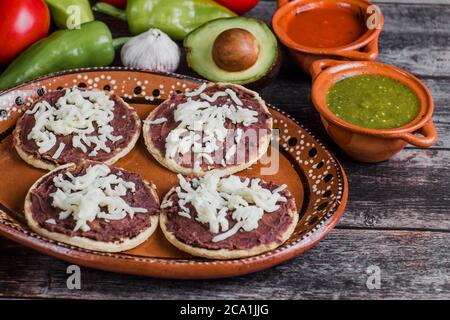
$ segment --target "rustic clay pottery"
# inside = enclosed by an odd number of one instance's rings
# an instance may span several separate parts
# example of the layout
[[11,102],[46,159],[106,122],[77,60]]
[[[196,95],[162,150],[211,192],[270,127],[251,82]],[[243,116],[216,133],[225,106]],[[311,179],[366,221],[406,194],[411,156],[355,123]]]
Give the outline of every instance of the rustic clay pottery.
[[[368,18],[367,8],[371,6],[370,1],[360,0],[296,0],[292,1],[286,0],[278,0],[278,9],[275,13],[272,19],[272,23],[274,31],[282,43],[289,48],[290,53],[294,61],[304,72],[308,73],[312,62],[321,59],[336,59],[362,61],[373,61],[377,59],[378,55],[378,41],[380,33],[384,24],[384,18],[379,8],[377,12],[379,19],[377,28],[367,30],[365,34],[355,41],[347,45],[334,48],[318,48],[308,47],[298,44],[289,37],[287,31],[287,27],[298,12],[320,8],[329,8],[346,7],[365,17],[363,21]],[[335,27],[339,30],[339,26]]]
[[[313,78],[312,95],[312,100],[321,117],[323,125],[330,136],[348,155],[357,160],[365,162],[380,162],[388,159],[404,148],[407,143],[420,147],[430,147],[435,143],[437,136],[436,129],[432,120],[434,105],[432,94],[422,82],[411,74],[399,68],[390,65],[377,62],[346,62],[334,60],[319,60],[312,64],[310,71]],[[348,77],[355,76],[362,74],[386,76],[402,82],[415,92],[420,102],[421,109],[417,117],[411,122],[399,128],[384,130],[362,128],[346,122],[334,115],[327,106],[326,97],[327,92],[336,82]]]
[[[278,160],[278,164],[266,162],[266,157],[238,175],[247,176],[257,176],[280,185],[286,183],[296,201],[300,217],[296,230],[287,242],[275,250],[255,257],[226,261],[206,260],[192,257],[179,251],[168,242],[159,230],[143,244],[130,251],[112,254],[86,250],[50,240],[33,233],[24,222],[23,205],[27,191],[33,183],[47,172],[29,166],[17,156],[12,146],[11,132],[17,120],[36,98],[46,92],[77,86],[89,89],[95,88],[113,91],[135,108],[142,119],[173,92],[179,92],[199,86],[201,80],[179,75],[121,68],[93,68],[63,72],[48,76],[0,93],[0,235],[41,252],[75,264],[111,271],[165,278],[179,278],[190,279],[227,277],[250,273],[270,267],[292,258],[314,246],[332,230],[343,213],[347,201],[348,187],[345,172],[332,153],[306,129],[292,118],[276,108],[270,108],[274,119],[275,136],[268,153]],[[146,180],[155,182],[160,198],[178,182],[176,174],[163,167],[148,153],[141,137],[136,146],[128,155],[114,165],[141,174]]]

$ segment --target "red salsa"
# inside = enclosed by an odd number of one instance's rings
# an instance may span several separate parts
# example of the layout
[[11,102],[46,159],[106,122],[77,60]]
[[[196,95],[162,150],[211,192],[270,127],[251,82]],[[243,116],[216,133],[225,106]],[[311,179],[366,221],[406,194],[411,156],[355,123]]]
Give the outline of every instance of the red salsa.
[[343,46],[352,43],[362,36],[367,30],[364,19],[359,13],[347,8],[319,8],[298,12],[292,20],[287,24],[287,34],[291,39],[300,45],[315,48],[333,48]]

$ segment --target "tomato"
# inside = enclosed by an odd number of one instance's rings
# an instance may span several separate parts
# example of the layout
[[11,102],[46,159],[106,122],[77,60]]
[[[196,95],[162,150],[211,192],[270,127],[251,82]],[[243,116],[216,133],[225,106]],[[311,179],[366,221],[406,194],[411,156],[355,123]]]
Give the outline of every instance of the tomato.
[[259,0],[217,0],[215,1],[224,6],[237,14],[242,14],[248,12],[258,4]]
[[32,44],[37,41],[46,36],[49,30],[50,24],[50,16],[48,8],[44,0],[0,0],[0,64],[7,64]]
[[127,2],[127,0],[102,0],[100,1],[105,2],[117,7],[124,8],[126,6]]

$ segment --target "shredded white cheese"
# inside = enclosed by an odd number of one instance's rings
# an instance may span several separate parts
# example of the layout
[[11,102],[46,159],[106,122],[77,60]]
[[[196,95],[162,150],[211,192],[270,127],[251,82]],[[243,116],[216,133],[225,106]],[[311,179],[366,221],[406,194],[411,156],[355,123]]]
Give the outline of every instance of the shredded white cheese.
[[[215,160],[222,165],[235,154],[237,150],[237,145],[241,139],[243,134],[243,130],[239,128],[235,134],[234,143],[222,158],[214,160],[211,154],[218,150],[222,149],[224,141],[228,138],[228,130],[225,126],[227,119],[234,124],[241,124],[247,127],[258,121],[258,112],[242,106],[242,102],[237,95],[232,89],[228,88],[223,91],[216,91],[211,98],[203,92],[206,87],[206,83],[194,91],[185,95],[188,96],[200,96],[199,100],[188,99],[188,101],[178,105],[174,111],[174,120],[179,123],[177,127],[170,132],[166,138],[165,144],[166,150],[165,157],[169,159],[192,152],[197,156],[194,162],[194,168],[201,169],[200,162],[204,158],[206,163],[213,164]],[[237,106],[230,104],[219,106],[210,104],[216,101],[218,97],[226,96],[230,96]]]
[[199,95],[206,89],[207,85],[207,83],[202,83],[197,89],[190,92],[186,92],[185,95],[185,96],[189,97],[193,97]]
[[239,144],[240,140],[241,141],[243,133],[243,130],[241,128],[237,128],[235,134],[235,143],[238,144]]
[[236,152],[237,148],[236,144],[232,145],[227,151],[225,156],[225,160],[228,162],[234,155]]
[[241,100],[237,97],[237,95],[232,89],[228,88],[225,91],[230,97],[233,101],[235,103],[239,106],[242,106],[243,104]]
[[59,215],[59,219],[63,220],[71,216],[77,222],[74,231],[81,229],[84,233],[90,230],[88,223],[93,221],[98,218],[108,220],[120,220],[124,218],[128,215],[133,217],[135,213],[145,213],[148,209],[132,207],[126,203],[122,197],[126,195],[128,191],[135,192],[135,183],[127,181],[112,173],[108,166],[99,164],[88,167],[85,174],[81,176],[73,176],[69,171],[65,175],[61,173],[54,177],[53,182],[57,188],[55,192],[50,195],[53,200],[52,204],[54,207],[62,210]]
[[[66,91],[65,95],[58,99],[55,106],[51,106],[47,101],[37,102],[32,110],[27,111],[28,114],[34,114],[35,124],[27,138],[35,141],[39,148],[38,152],[42,154],[52,149],[55,145],[57,140],[56,137],[61,136],[73,135],[72,142],[72,147],[81,149],[83,152],[87,152],[87,147],[94,147],[88,156],[96,156],[100,150],[111,153],[111,149],[107,145],[107,141],[115,142],[124,138],[121,136],[113,136],[114,128],[109,124],[114,118],[114,109],[115,103],[102,91],[81,91],[75,88]],[[60,157],[59,150],[53,155],[56,158]]]
[[56,220],[54,219],[47,219],[45,222],[49,224],[51,224],[55,225],[56,224]]
[[204,93],[200,94],[200,97],[205,100],[211,103],[215,102],[219,97],[227,96],[227,93],[225,92],[218,91],[213,94],[213,96],[208,96],[208,95]]
[[173,207],[173,201],[170,200],[165,202],[162,204],[161,204],[160,208],[162,209],[171,207],[172,205]]
[[167,122],[168,119],[164,117],[162,117],[157,119],[151,120],[145,120],[144,123],[151,124],[149,125],[154,124],[156,125],[161,124]]
[[[201,223],[209,225],[209,230],[213,233],[218,235],[213,238],[214,242],[222,241],[242,230],[247,232],[258,228],[258,223],[265,212],[270,213],[279,210],[279,204],[288,200],[280,193],[287,187],[284,185],[272,191],[261,186],[260,179],[251,179],[247,178],[244,180],[237,176],[230,176],[225,178],[217,173],[209,173],[202,177],[193,179],[188,183],[182,175],[178,175],[180,186],[174,189],[179,199],[178,204],[181,209],[179,215],[184,217],[191,218],[191,213],[186,204],[190,203],[195,209],[197,215],[196,220]],[[232,211],[231,218],[236,222],[232,228],[229,228],[229,223],[226,217],[229,211]],[[167,203],[163,203],[162,207],[167,208],[172,206],[173,202]]]
[[61,156],[62,152],[64,149],[65,148],[65,144],[64,143],[60,143],[60,144],[58,148],[55,152],[53,156],[52,157],[53,159],[57,159]]

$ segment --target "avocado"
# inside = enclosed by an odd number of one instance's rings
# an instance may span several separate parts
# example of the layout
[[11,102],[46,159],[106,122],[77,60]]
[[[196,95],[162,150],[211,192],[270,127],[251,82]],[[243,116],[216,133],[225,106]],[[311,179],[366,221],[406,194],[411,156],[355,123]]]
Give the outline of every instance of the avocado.
[[240,84],[260,83],[264,79],[276,73],[280,65],[280,52],[277,39],[268,26],[263,22],[257,19],[245,17],[219,18],[206,23],[191,32],[184,40],[184,46],[187,52],[187,63],[199,75],[211,81],[218,82],[226,82]]

